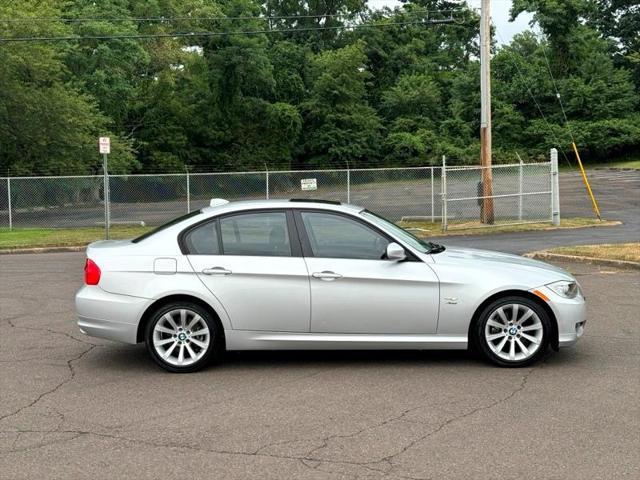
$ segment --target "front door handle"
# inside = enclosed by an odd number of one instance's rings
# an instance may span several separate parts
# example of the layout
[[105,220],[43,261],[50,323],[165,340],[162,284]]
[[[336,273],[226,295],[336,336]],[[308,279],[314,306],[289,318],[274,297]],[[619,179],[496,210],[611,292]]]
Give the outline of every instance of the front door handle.
[[320,272],[316,272],[311,275],[315,278],[321,279],[327,281],[329,281],[337,279],[342,278],[342,275],[331,271],[324,271]]
[[206,268],[202,270],[202,273],[206,275],[228,275],[232,274],[232,271],[224,268],[225,267],[214,267],[210,268]]

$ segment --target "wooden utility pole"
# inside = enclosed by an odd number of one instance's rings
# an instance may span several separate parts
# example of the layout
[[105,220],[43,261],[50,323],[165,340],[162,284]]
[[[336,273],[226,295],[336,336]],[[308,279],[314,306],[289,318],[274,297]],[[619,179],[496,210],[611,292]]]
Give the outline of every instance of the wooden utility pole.
[[481,142],[482,190],[481,215],[481,222],[487,224],[494,224],[494,218],[493,189],[492,182],[491,108],[490,65],[491,27],[490,0],[481,0],[480,45],[481,106],[481,121],[480,138]]

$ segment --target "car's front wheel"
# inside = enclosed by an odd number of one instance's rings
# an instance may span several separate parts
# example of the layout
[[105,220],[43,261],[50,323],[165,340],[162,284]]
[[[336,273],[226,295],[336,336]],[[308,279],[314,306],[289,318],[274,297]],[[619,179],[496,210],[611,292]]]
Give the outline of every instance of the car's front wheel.
[[163,306],[155,312],[146,327],[145,335],[147,350],[154,361],[163,368],[173,373],[185,373],[197,371],[205,366],[221,354],[220,330],[217,323],[208,311],[196,304],[188,302],[177,302]]
[[521,367],[529,365],[535,362],[544,355],[548,348],[550,332],[550,318],[544,309],[534,301],[526,297],[510,296],[496,300],[486,307],[481,313],[475,327],[475,343],[479,350],[487,359],[500,366],[507,367]]

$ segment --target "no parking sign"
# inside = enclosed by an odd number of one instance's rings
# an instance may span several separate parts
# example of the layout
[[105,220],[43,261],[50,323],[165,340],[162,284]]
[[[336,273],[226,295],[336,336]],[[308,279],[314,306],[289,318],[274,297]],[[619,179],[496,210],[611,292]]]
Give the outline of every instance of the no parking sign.
[[110,154],[110,137],[99,137],[99,153],[102,154]]

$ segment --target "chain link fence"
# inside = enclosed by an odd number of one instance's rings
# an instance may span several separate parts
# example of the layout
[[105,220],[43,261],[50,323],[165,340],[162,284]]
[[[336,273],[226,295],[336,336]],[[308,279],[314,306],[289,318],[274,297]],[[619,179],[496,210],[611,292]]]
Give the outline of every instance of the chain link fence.
[[477,166],[453,167],[446,167],[446,229],[465,228],[476,225],[479,219],[493,216],[493,225],[528,223],[537,223],[551,220],[552,169],[550,163],[541,163],[525,164],[499,165],[491,167],[491,191],[488,195],[482,181],[487,181],[485,168]]
[[488,197],[483,187],[482,168],[466,166],[254,172],[112,175],[108,176],[109,200],[108,210],[104,204],[104,176],[24,177],[0,178],[0,229],[104,227],[107,209],[110,225],[159,225],[187,212],[207,206],[211,198],[224,198],[231,200],[304,198],[333,200],[360,205],[393,221],[441,222],[443,229],[487,225],[479,223],[483,208],[489,208],[488,199],[493,205],[493,224],[552,221],[553,207],[553,162],[532,164],[498,165],[492,167],[492,193]]

